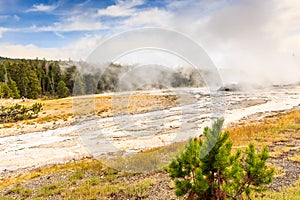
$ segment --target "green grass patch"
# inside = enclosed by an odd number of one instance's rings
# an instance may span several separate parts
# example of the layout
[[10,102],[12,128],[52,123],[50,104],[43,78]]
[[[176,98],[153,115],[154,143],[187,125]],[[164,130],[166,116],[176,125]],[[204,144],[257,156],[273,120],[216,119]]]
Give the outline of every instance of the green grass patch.
[[81,199],[83,200],[88,199],[99,199],[99,191],[98,187],[92,186],[86,183],[84,183],[80,185],[79,186],[74,188],[70,188],[70,187],[66,189],[66,198],[64,199],[72,199],[76,200]]
[[99,194],[102,196],[108,196],[114,193],[117,193],[121,191],[119,190],[123,190],[126,189],[127,184],[106,184],[100,187],[99,188]]
[[134,196],[143,197],[149,194],[149,189],[157,182],[154,179],[146,178],[145,179],[133,184],[128,187],[128,193],[134,195]]
[[15,194],[21,197],[26,198],[24,197],[29,197],[33,192],[32,190],[27,188],[21,187],[13,187],[15,188],[11,188],[7,193],[9,195],[11,194]]
[[76,172],[72,174],[69,178],[69,181],[73,182],[77,182],[76,181],[84,178],[84,172],[81,170],[77,170]]
[[101,182],[100,178],[96,177],[91,177],[87,179],[86,179],[84,183],[91,186],[95,186],[99,184]]
[[38,194],[38,196],[43,197],[47,197],[55,195],[59,195],[63,193],[65,189],[66,185],[66,183],[60,182],[56,182],[58,183],[49,184],[45,185],[39,189]]

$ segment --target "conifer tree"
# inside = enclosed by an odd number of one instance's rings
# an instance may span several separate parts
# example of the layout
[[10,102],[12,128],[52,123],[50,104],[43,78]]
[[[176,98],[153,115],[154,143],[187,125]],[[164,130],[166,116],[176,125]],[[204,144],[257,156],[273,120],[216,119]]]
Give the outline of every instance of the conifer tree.
[[41,87],[40,82],[36,74],[33,70],[31,70],[28,72],[28,76],[27,76],[30,81],[29,81],[27,89],[28,92],[26,97],[34,99],[38,98],[38,97],[41,93]]
[[6,83],[2,82],[0,82],[0,97],[3,98],[8,98],[13,96],[13,94],[12,90],[8,87]]
[[10,77],[8,80],[7,86],[8,84],[8,86],[11,90],[13,95],[11,96],[14,98],[20,98],[20,96],[18,88],[15,81],[13,81]]
[[267,147],[263,147],[262,151],[257,153],[256,154],[254,144],[249,145],[245,152],[238,151],[234,154],[231,153],[232,146],[232,142],[228,140],[229,136],[229,132],[221,132],[224,119],[219,119],[213,124],[212,129],[206,127],[204,130],[205,139],[196,138],[192,139],[181,154],[177,156],[177,158],[171,162],[168,169],[170,177],[175,180],[176,194],[178,196],[185,196],[189,199],[217,200],[228,199],[238,199],[244,196],[249,196],[251,191],[261,191],[265,189],[267,185],[271,183],[274,173],[274,169],[266,167],[266,162],[269,157],[269,155]]
[[68,96],[69,90],[66,86],[65,82],[62,80],[60,81],[59,82],[57,88],[57,94],[59,98],[63,98]]
[[5,78],[7,73],[6,74],[6,69],[4,64],[2,63],[0,63],[0,82],[5,82]]

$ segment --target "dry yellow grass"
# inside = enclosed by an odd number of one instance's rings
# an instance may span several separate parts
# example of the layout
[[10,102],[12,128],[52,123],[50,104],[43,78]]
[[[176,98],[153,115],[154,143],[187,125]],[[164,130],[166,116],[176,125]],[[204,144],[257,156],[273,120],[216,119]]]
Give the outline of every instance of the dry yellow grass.
[[274,177],[284,177],[286,175],[285,171],[282,167],[269,164],[268,165],[268,166],[273,167],[274,167],[275,171]]
[[132,114],[143,113],[160,109],[173,107],[179,104],[175,95],[150,95],[138,94],[134,94],[129,96],[112,96],[109,98],[95,98],[95,112],[100,116],[110,116],[118,114]]
[[292,148],[290,147],[275,147],[273,151],[271,153],[270,151],[270,156],[273,157],[279,157],[282,153],[286,153],[290,151]]
[[264,145],[268,145],[274,142],[282,140],[287,140],[292,135],[296,138],[300,138],[300,110],[295,110],[289,112],[285,114],[280,114],[270,117],[265,118],[263,121],[247,124],[240,126],[233,127],[227,130],[230,132],[230,138],[233,142],[235,146],[245,146],[250,142],[254,142],[260,146]]
[[27,102],[9,100],[5,99],[0,101],[0,104],[5,105],[16,103],[26,105],[30,105],[36,102],[39,102],[43,104],[43,110],[39,114],[38,118],[22,122],[7,124],[2,125],[3,128],[9,128],[22,123],[27,124],[38,123],[40,124],[53,121],[62,120],[66,121],[71,118],[76,116],[87,115],[93,115],[101,117],[107,117],[122,113],[123,114],[132,114],[143,113],[160,109],[173,107],[179,105],[176,95],[153,95],[145,94],[140,92],[138,93],[134,93],[130,95],[96,95],[62,98],[64,99],[54,99],[50,100],[44,99],[31,100],[31,99],[25,101]]
[[167,146],[156,148],[151,149],[135,154],[127,156],[117,156],[113,159],[112,160],[106,159],[100,160],[104,163],[114,168],[119,170],[124,171],[135,173],[141,173],[146,171],[150,171],[159,169],[163,169],[166,165],[182,151],[187,143],[187,141],[183,141],[185,142],[179,142],[171,144]]
[[44,167],[32,170],[31,172],[24,174],[20,174],[14,177],[10,178],[6,178],[0,179],[0,190],[3,188],[13,184],[14,185],[16,185],[22,182],[27,181],[45,174],[49,174],[50,175],[54,173],[56,173],[60,171],[67,171],[84,170],[88,170],[86,169],[93,170],[99,172],[103,168],[103,164],[98,161],[99,160],[89,159],[85,159],[78,161],[74,162],[70,162],[62,165],[53,165],[48,167]]
[[292,161],[300,162],[300,155],[296,155],[294,156],[287,158]]

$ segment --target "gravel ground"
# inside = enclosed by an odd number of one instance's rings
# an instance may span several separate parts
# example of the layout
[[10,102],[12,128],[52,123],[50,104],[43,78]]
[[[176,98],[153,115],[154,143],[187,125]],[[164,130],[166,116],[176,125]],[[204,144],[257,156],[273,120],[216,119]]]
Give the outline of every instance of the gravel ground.
[[[300,171],[300,163],[287,159],[290,157],[300,155],[300,138],[297,138],[294,133],[289,131],[285,133],[289,135],[287,139],[275,142],[269,146],[270,153],[276,151],[276,148],[290,148],[289,150],[270,158],[268,162],[277,167],[282,168],[282,175],[275,177],[273,182],[270,186],[270,189],[274,191],[278,191],[282,188],[293,185],[299,179]],[[142,197],[138,196],[134,196],[122,191],[118,193],[110,195],[105,199],[149,199],[153,200],[162,199],[179,199],[174,194],[174,189],[172,186],[172,182],[166,171],[154,171],[141,174],[136,174],[128,176],[119,176],[114,182],[114,184],[119,183],[125,183],[132,184],[147,178],[155,179],[155,184],[151,187],[146,195]],[[68,182],[70,177],[75,172],[71,170],[72,171],[63,171],[36,177],[28,181],[24,181],[17,185],[13,185],[3,189],[0,193],[0,197],[8,196],[15,198],[19,197],[8,193],[12,187],[18,187],[22,186],[34,190],[35,192],[44,185],[60,182]],[[31,169],[20,169],[17,171],[12,172],[6,171],[2,176],[2,178],[14,177],[18,174],[25,174],[30,173]],[[260,114],[256,114],[248,117],[247,119],[243,119],[238,123],[243,123],[251,121],[258,118]],[[46,199],[61,199],[61,197],[54,195]],[[288,111],[281,111],[283,112],[270,113],[270,115],[287,112]],[[86,174],[87,178],[92,174]],[[299,107],[295,107],[294,109],[299,109]],[[300,130],[294,130],[298,133]],[[101,177],[101,172],[98,176]]]
[[[141,174],[125,175],[120,176],[111,183],[114,184],[119,184],[126,183],[131,185],[145,179],[145,178],[149,178],[155,181],[155,183],[148,191],[148,193],[143,196],[139,196],[133,195],[121,190],[120,192],[111,194],[105,198],[102,197],[98,199],[102,199],[122,200],[129,199],[147,199],[151,200],[168,199],[170,200],[175,199],[179,199],[175,196],[172,181],[168,175],[167,171],[161,170],[159,171],[154,171]],[[299,140],[292,137],[287,140],[274,142],[272,146],[269,147],[271,153],[275,151],[275,148],[282,147],[293,147],[288,151],[283,153],[275,157],[270,157],[269,162],[271,164],[282,168],[283,172],[282,176],[275,177],[273,182],[270,186],[270,189],[274,191],[278,191],[282,188],[293,185],[295,181],[299,180],[300,168],[300,163],[293,161],[289,160],[288,157],[299,155],[300,151],[299,144],[300,144]],[[70,177],[76,171],[72,170],[68,171],[63,171],[44,175],[34,178],[29,181],[24,181],[20,184],[8,187],[1,191],[0,192],[0,197],[9,195],[9,196],[17,199],[18,195],[13,195],[8,192],[13,187],[18,187],[22,186],[34,190],[34,194],[36,194],[40,187],[46,184],[51,184],[59,182],[68,182]],[[48,199],[62,199],[62,197],[58,195],[48,196],[47,200]],[[94,175],[93,173],[86,172],[85,174],[86,178],[90,177]],[[103,178],[103,173],[99,172],[99,177]],[[27,173],[31,170],[27,170],[23,172],[23,173]],[[20,174],[23,171],[19,171]]]
[[275,147],[282,147],[280,148],[288,147],[292,147],[288,152],[284,152],[278,156],[274,157],[271,157],[268,162],[274,165],[283,169],[283,173],[282,176],[275,177],[272,184],[271,183],[270,187],[272,190],[277,191],[281,188],[292,185],[294,183],[298,180],[299,180],[300,170],[300,163],[295,161],[289,160],[288,158],[296,155],[300,155],[300,138],[292,138],[292,137],[288,139],[290,140],[276,142],[270,147],[270,151],[274,150]]

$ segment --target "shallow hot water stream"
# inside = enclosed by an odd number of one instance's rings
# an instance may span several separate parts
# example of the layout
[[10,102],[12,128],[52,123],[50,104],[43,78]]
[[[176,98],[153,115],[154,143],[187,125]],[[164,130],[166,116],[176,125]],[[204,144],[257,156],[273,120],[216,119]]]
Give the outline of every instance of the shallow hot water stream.
[[[80,158],[91,155],[96,156],[118,151],[135,152],[142,150],[165,145],[178,141],[186,140],[191,137],[198,136],[204,127],[211,124],[212,110],[210,94],[201,89],[176,89],[174,93],[185,96],[187,93],[194,101],[182,101],[180,106],[171,108],[153,111],[141,114],[129,114],[105,118],[95,118],[70,126],[39,132],[34,132],[16,136],[4,137],[0,138],[0,173],[28,167],[36,167],[52,163],[58,163]],[[218,106],[226,106],[225,120],[225,124],[232,123],[257,113],[261,113],[261,118],[273,111],[278,111],[290,109],[300,104],[300,86],[290,86],[283,88],[276,88],[265,90],[258,90],[246,92],[229,92],[223,93],[226,102],[215,102],[215,104],[220,103]]]

